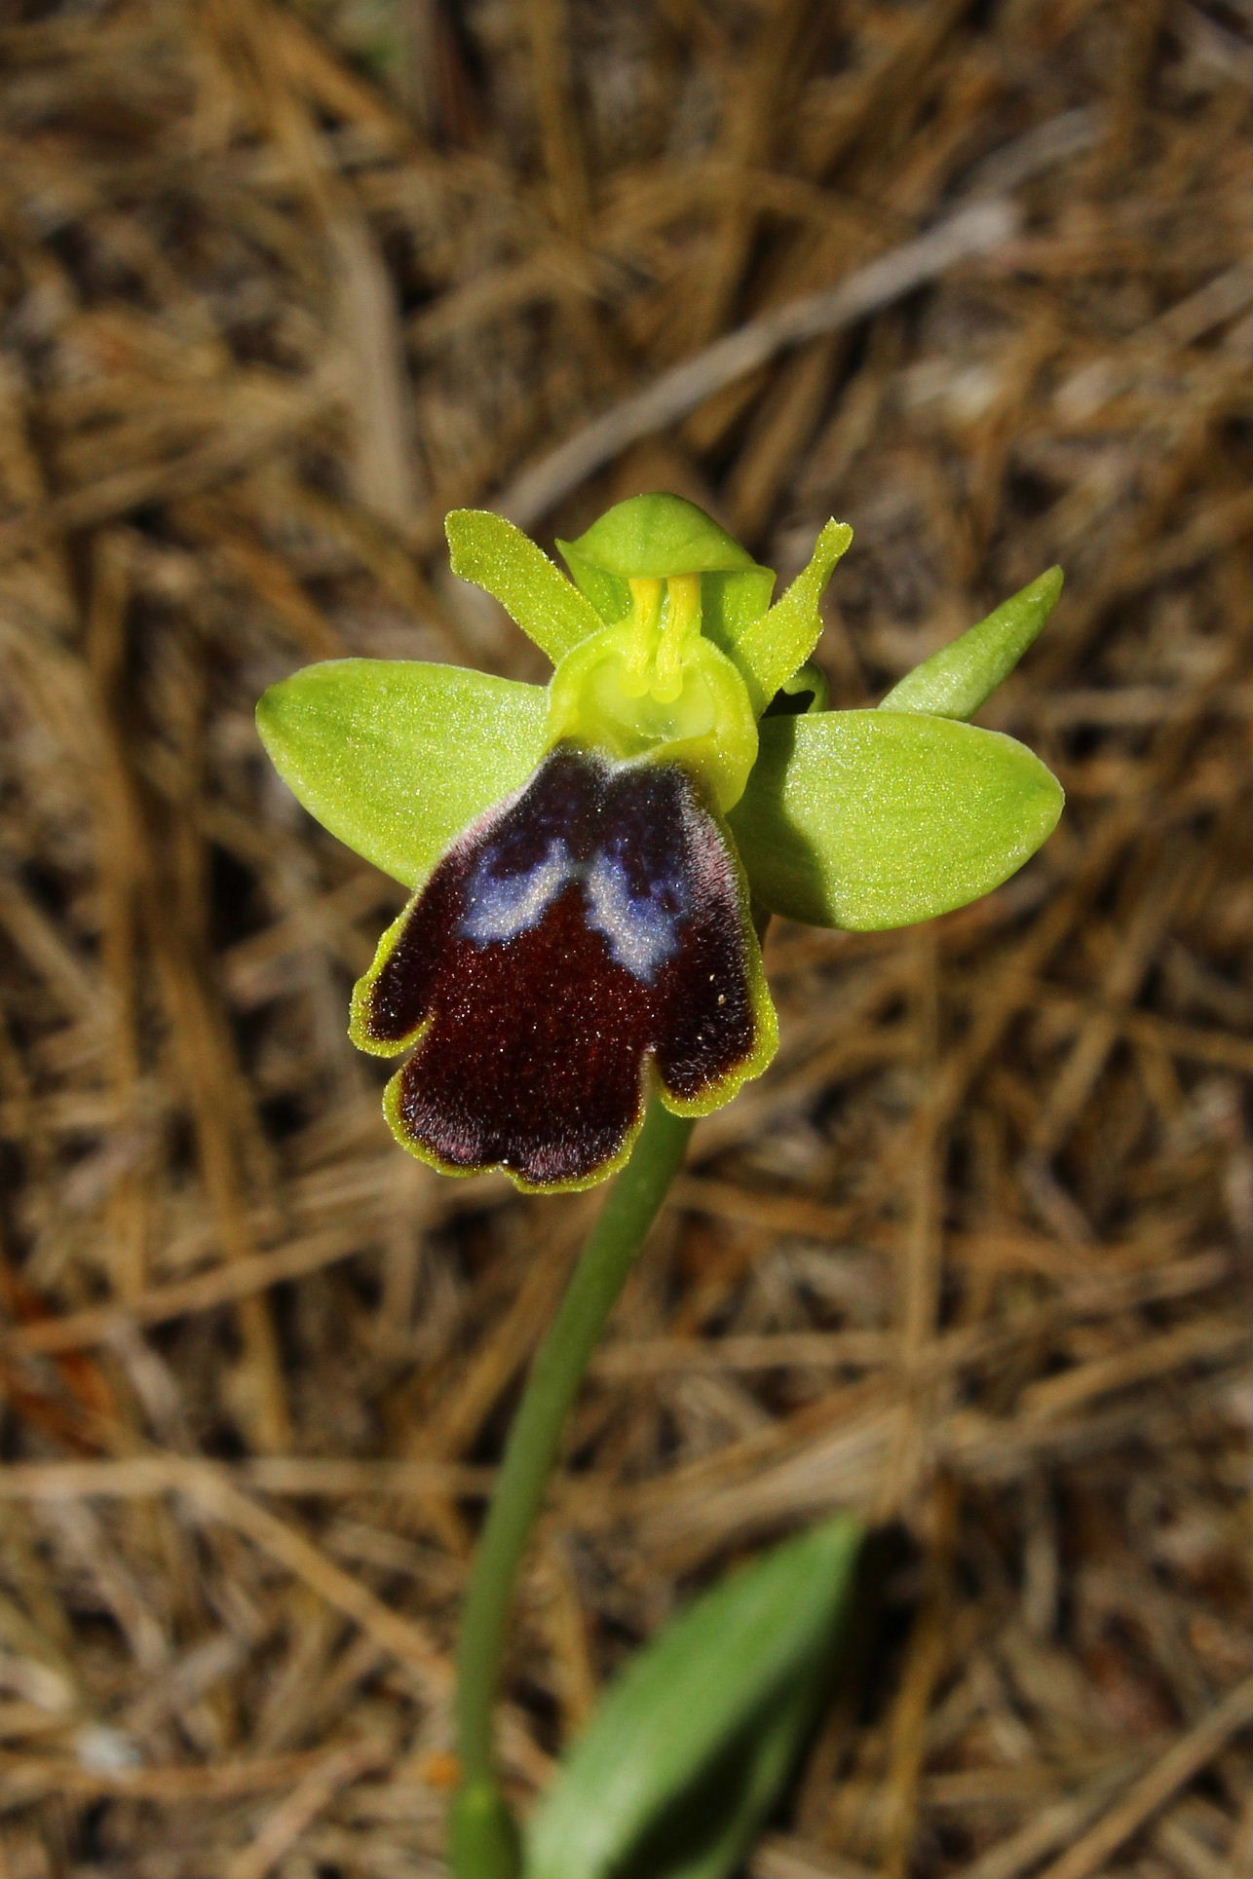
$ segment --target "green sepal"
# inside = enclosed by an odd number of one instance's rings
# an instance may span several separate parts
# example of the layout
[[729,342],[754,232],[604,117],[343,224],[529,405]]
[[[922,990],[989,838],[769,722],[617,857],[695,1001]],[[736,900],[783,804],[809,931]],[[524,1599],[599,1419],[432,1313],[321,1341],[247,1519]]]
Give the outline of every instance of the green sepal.
[[786,1542],[703,1593],[638,1654],[608,1691],[528,1827],[524,1879],[727,1879],[773,1804],[824,1691],[848,1608],[862,1531],[855,1521],[843,1516]]
[[773,570],[759,565],[733,573],[707,572],[701,576],[704,633],[722,650],[739,661],[739,646],[744,635],[769,609],[777,577]]
[[601,617],[542,550],[514,524],[493,513],[468,509],[451,511],[444,520],[453,572],[493,595],[528,636],[555,663],[602,624]]
[[623,619],[631,609],[631,592],[628,580],[600,568],[580,554],[575,545],[558,539],[556,545],[566,562],[573,580],[579,591],[592,606],[603,624],[614,624]]
[[725,652],[731,653],[742,632],[769,607],[775,580],[773,571],[755,564],[747,551],[698,506],[673,494],[661,493],[633,497],[613,507],[574,542],[557,541],[576,584],[606,623],[613,624],[630,611],[629,579],[700,574],[704,632]]
[[1040,847],[1058,821],[1064,798],[1059,782],[1029,749],[1007,736],[939,717],[866,710],[769,717],[761,721],[759,756],[745,793],[728,819],[756,899],[772,911],[806,923],[858,930],[880,930],[925,920],[979,898],[1007,879]]
[[653,493],[630,498],[613,506],[572,544],[558,543],[564,555],[569,545],[582,560],[621,578],[666,578],[682,574],[752,569],[755,565],[749,553],[696,504],[670,493]]
[[853,539],[851,527],[831,520],[822,529],[810,560],[777,603],[744,627],[730,649],[746,678],[756,711],[760,714],[777,692],[809,658],[823,630],[818,603],[833,570]]
[[275,767],[304,807],[335,836],[409,888],[421,884],[454,837],[475,817],[525,783],[544,754],[548,691],[463,668],[418,662],[348,659],[309,666],[268,689],[257,707],[257,729]]
[[990,615],[914,668],[887,693],[878,709],[896,712],[924,713],[954,719],[968,720],[1008,675],[1039,634],[1060,596],[1064,578],[1062,568],[1054,566],[994,610]]

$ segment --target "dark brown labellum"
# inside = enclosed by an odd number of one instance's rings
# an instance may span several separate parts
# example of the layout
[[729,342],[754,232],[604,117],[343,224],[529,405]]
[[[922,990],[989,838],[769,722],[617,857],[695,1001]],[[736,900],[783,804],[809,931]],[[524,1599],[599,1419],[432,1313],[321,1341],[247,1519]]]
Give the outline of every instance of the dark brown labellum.
[[446,1169],[501,1166],[530,1187],[574,1186],[587,1182],[619,1159],[643,1112],[646,1064],[653,1060],[665,1091],[677,1106],[695,1111],[715,1104],[719,1087],[747,1068],[761,1047],[760,968],[738,864],[692,779],[676,765],[619,765],[568,745],[553,751],[522,790],[471,825],[450,849],[385,943],[386,955],[357,991],[358,1041],[384,1053],[417,1045],[389,1092],[389,1115],[402,1141]]

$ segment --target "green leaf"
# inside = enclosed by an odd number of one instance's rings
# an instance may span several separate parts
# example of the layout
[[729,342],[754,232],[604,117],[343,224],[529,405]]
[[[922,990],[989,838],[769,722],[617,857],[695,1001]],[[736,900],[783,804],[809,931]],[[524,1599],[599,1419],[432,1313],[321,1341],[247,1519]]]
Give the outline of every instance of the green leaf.
[[547,690],[460,668],[418,662],[348,659],[310,666],[268,689],[257,707],[258,732],[276,768],[305,808],[339,839],[410,888],[421,884],[453,838],[475,817],[526,782],[544,752]]
[[809,1666],[798,1666],[794,1685],[773,1692],[769,1703],[748,1717],[735,1739],[711,1765],[703,1781],[679,1799],[615,1879],[720,1879],[737,1868],[759,1834],[815,1724],[829,1690],[832,1665],[827,1655],[819,1652]]
[[809,659],[823,628],[818,603],[833,570],[853,539],[850,526],[831,520],[822,529],[810,561],[776,604],[738,633],[732,653],[747,679],[755,709],[760,713],[789,678]]
[[542,550],[514,524],[488,511],[454,510],[447,515],[445,525],[453,571],[496,597],[518,625],[556,664],[568,651],[602,626],[601,617]]
[[1057,823],[1063,801],[1061,786],[1031,750],[1006,736],[943,718],[881,711],[849,711],[766,718],[760,724],[760,754],[744,795],[729,818],[755,897],[776,913],[813,924],[869,931],[913,923],[964,905],[1001,884],[1037,850]]
[[955,719],[969,719],[1016,665],[1042,629],[1060,596],[1064,578],[1061,568],[1055,565],[954,641],[936,652],[900,680],[879,704],[881,710],[930,714]]
[[823,1692],[848,1602],[862,1531],[855,1521],[842,1517],[786,1542],[701,1595],[634,1658],[606,1695],[532,1821],[527,1838],[525,1879],[725,1879],[772,1805]]

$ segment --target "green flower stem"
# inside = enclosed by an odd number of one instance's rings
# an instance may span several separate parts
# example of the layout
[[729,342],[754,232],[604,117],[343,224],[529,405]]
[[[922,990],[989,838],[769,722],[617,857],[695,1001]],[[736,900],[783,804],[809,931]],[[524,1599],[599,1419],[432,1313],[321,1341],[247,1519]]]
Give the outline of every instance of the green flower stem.
[[453,1879],[515,1879],[517,1867],[496,1782],[492,1740],[492,1713],[500,1681],[508,1615],[519,1565],[558,1451],[563,1426],[597,1342],[686,1151],[693,1120],[674,1116],[654,1099],[631,1158],[615,1182],[553,1322],[539,1350],[508,1440],[495,1493],[480,1541],[463,1616],[458,1665],[457,1735],[463,1782],[454,1813]]

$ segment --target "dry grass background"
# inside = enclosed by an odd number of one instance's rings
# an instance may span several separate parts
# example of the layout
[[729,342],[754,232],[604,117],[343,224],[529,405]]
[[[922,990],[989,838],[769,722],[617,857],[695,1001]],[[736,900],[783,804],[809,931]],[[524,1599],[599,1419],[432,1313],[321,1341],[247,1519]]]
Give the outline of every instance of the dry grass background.
[[[857,704],[1054,559],[1070,577],[1055,623],[985,719],[1030,740],[1064,778],[1071,806],[1047,851],[991,900],[918,931],[858,938],[776,926],[768,948],[785,1041],[772,1073],[707,1125],[586,1390],[519,1612],[506,1745],[523,1801],[615,1662],[693,1586],[767,1538],[849,1505],[897,1535],[868,1642],[751,1874],[758,1879],[1247,1879],[1251,1861],[1248,1489],[1246,694],[1249,8],[1245,0],[893,0],[413,1],[412,6],[225,0],[18,1],[0,15],[0,759],[4,807],[0,1278],[8,1314],[0,1498],[0,1871],[14,1879],[385,1879],[442,1873],[451,1640],[478,1516],[520,1378],[595,1201],[521,1199],[500,1179],[445,1182],[393,1151],[377,1111],[381,1070],[345,1041],[346,996],[401,892],[314,828],[265,767],[250,724],[256,694],[300,663],[345,652],[458,660],[539,677],[522,636],[444,570],[439,520],[450,505],[503,502],[548,541],[641,487],[688,492],[790,574],[829,512],[856,525],[822,646],[837,704]],[[789,348],[763,316],[887,256],[857,314]],[[1008,218],[982,256],[943,236],[917,279],[898,264],[917,232],[986,197]],[[774,354],[719,386],[700,378],[709,346],[748,326]],[[576,465],[548,454],[609,412]]]

